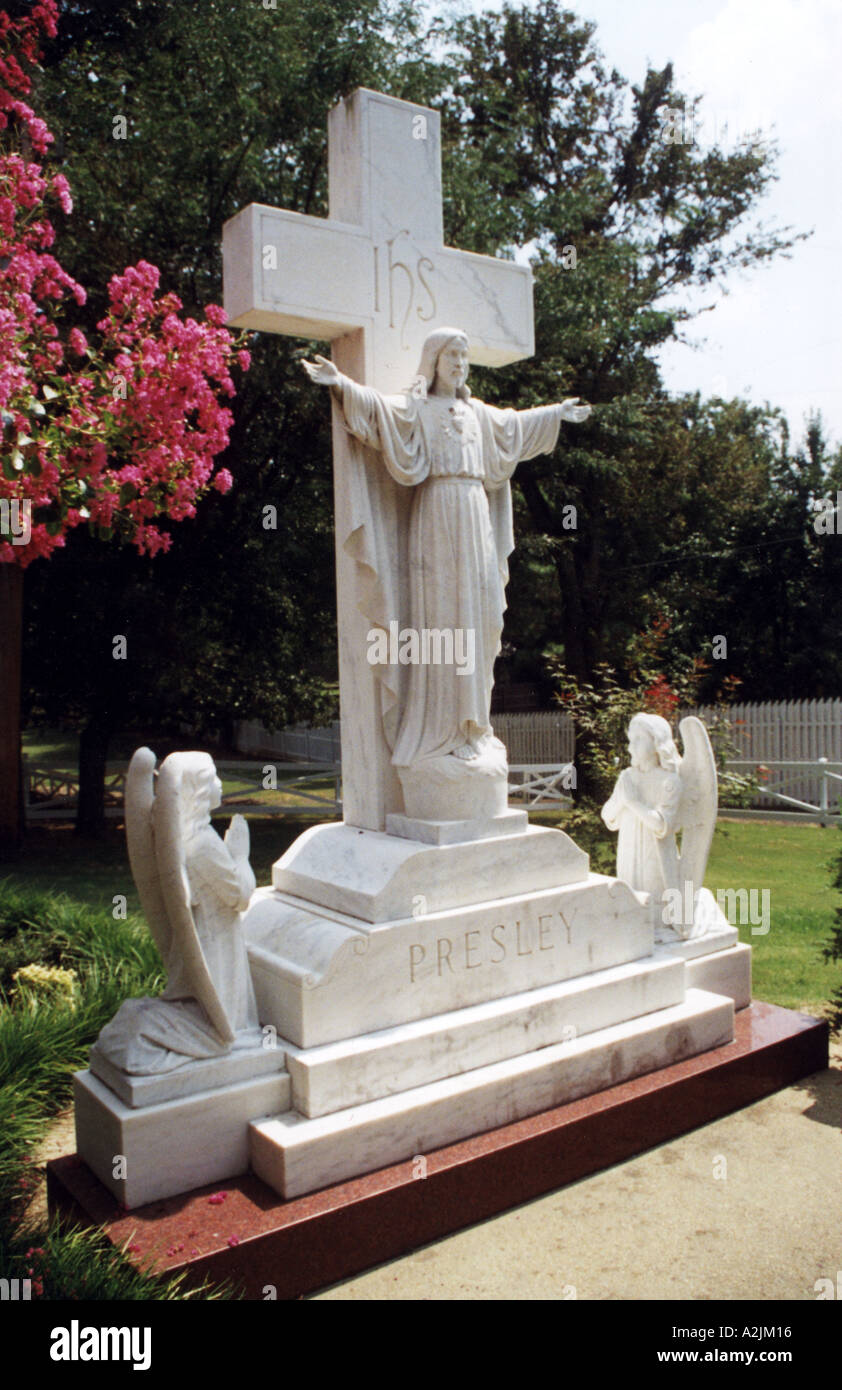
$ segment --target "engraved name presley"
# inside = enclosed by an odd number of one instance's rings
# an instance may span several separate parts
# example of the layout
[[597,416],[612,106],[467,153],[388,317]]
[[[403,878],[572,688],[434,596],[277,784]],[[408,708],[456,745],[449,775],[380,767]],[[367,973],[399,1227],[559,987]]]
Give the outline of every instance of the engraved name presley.
[[437,937],[434,942],[409,944],[409,966],[410,983],[435,974],[440,978],[445,975],[503,963],[508,959],[533,955],[545,951],[550,951],[563,944],[571,945],[571,926],[561,911],[538,914],[534,921],[516,920]]

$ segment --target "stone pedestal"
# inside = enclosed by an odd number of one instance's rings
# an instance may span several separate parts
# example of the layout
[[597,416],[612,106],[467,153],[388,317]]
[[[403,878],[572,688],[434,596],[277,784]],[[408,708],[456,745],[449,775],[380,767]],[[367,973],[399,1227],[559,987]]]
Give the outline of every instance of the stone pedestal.
[[529,826],[521,833],[437,845],[339,823],[315,826],[303,833],[273,868],[272,885],[280,894],[355,917],[366,923],[387,922],[582,881],[588,874],[588,857],[564,832]]
[[648,897],[616,879],[589,873],[587,857],[561,832],[533,827],[438,844],[338,824],[307,830],[273,868],[273,887],[257,890],[243,921],[261,1028],[253,1044],[155,1077],[127,1077],[93,1049],[90,1070],[76,1077],[77,1150],[100,1180],[128,1208],[252,1170],[287,1200],[511,1123],[724,1045],[733,1037],[734,1014],[750,997],[750,953],[720,913],[705,935],[683,941],[667,933],[656,943]]
[[655,942],[649,900],[619,880],[589,873],[586,856],[561,832],[538,829],[437,845],[338,825],[306,832],[274,868],[273,888],[256,893],[244,923],[261,1022],[275,1028],[291,1079],[290,1109],[249,1126],[250,1165],[282,1197],[291,1198],[520,1119],[722,1045],[733,1038],[734,1009],[748,1000],[747,956],[723,918],[707,940]]
[[128,1104],[89,1070],[74,1076],[74,1095],[77,1153],[115,1198],[128,1209],[188,1191],[201,1184],[216,1182],[245,1173],[249,1165],[248,1125],[251,1121],[287,1110],[290,1099],[290,1079],[284,1068],[284,1052],[265,1052],[252,1058],[252,1078],[225,1082],[225,1057],[215,1079],[213,1070],[218,1061],[198,1063],[205,1089],[192,1089],[189,1064],[172,1074],[169,1097],[136,1096],[143,1103]]
[[469,821],[504,816],[508,808],[508,763],[504,745],[497,738],[488,738],[480,752],[468,760],[447,755],[434,758],[428,758],[413,766],[398,769],[406,815],[415,820],[436,820],[446,817],[453,820]]

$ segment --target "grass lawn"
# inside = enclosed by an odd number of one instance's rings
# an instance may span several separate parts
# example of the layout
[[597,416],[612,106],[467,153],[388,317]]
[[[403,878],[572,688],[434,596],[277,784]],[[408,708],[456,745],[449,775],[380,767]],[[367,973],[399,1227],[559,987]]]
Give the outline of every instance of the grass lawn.
[[718,822],[705,884],[711,889],[750,889],[769,890],[770,928],[766,934],[754,934],[751,924],[739,924],[740,939],[753,947],[753,996],[790,1008],[818,1014],[840,983],[840,966],[823,963],[820,950],[830,937],[839,894],[831,885],[830,861],[842,848],[842,832],[836,827],[751,821]]
[[[111,910],[114,895],[126,895],[129,911],[139,912],[140,907],[129,866],[122,822],[108,822],[103,840],[86,840],[75,835],[71,822],[29,828],[23,857],[13,865],[0,866],[0,882],[7,877],[20,886],[47,892],[61,892],[89,906]],[[272,864],[302,831],[321,819],[315,816],[277,819],[248,818],[251,837],[251,861],[259,886],[270,881]],[[230,820],[229,812],[214,817],[215,828],[223,834]]]

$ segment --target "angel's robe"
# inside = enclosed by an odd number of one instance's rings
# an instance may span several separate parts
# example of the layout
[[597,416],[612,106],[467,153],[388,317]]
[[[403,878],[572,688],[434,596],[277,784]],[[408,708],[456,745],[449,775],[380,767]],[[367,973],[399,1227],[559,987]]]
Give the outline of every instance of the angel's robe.
[[[198,939],[218,997],[233,1032],[239,1036],[233,1046],[255,1045],[252,1031],[258,1027],[258,1013],[239,913],[246,908],[256,883],[248,861],[234,858],[209,821],[193,826],[184,843],[183,875]],[[117,1068],[131,1075],[156,1075],[183,1066],[186,1062],[224,1055],[232,1045],[222,1041],[196,997],[183,955],[175,948],[165,961],[169,981],[162,997],[125,1000],[112,1020],[101,1030],[97,1043],[98,1051]]]
[[209,822],[196,828],[185,844],[185,871],[190,892],[191,910],[204,957],[218,996],[234,1033],[258,1026],[258,1014],[240,915],[247,907],[255,887],[255,877],[248,860],[234,858],[225,842]]
[[[682,787],[680,775],[657,766],[647,770],[631,767],[623,771],[611,797],[602,808],[602,818],[609,829],[618,832],[617,859],[617,876],[638,891],[649,892],[652,896],[653,919],[662,920],[662,900],[665,889],[674,890],[679,887],[679,868],[675,835],[679,816]],[[630,796],[650,813],[650,824],[646,824],[623,800],[618,793],[620,779],[624,782]]]
[[410,766],[422,759],[447,755],[468,741],[491,733],[490,706],[494,662],[501,644],[509,555],[514,548],[510,479],[518,463],[555,448],[562,410],[557,404],[521,411],[493,407],[476,400],[432,395],[386,397],[343,376],[333,394],[350,435],[380,455],[388,477],[402,487],[414,487],[402,552],[397,508],[389,509],[388,491],[358,458],[347,482],[352,522],[345,543],[367,575],[360,606],[372,625],[388,630],[395,621],[403,631],[462,633],[462,653],[470,649],[469,634],[473,634],[474,663],[418,662],[398,671],[394,662],[379,672],[384,689],[384,724],[395,767]]

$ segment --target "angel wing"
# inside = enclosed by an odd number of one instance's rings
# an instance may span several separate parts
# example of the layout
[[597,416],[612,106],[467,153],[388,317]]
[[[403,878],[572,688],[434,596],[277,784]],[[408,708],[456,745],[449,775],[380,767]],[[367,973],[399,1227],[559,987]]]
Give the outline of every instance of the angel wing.
[[167,985],[163,996],[168,999],[190,997],[193,991],[184,975],[184,963],[173,950],[173,933],[161,887],[156,858],[152,814],[155,798],[154,781],[157,758],[151,749],[144,747],[135,751],[130,763],[126,781],[125,802],[126,833],[129,861],[145,918],[162,957],[167,973]]
[[204,956],[190,905],[190,893],[185,869],[181,809],[181,778],[191,754],[175,753],[166,758],[159,771],[157,789],[152,810],[152,822],[160,892],[169,925],[169,950],[184,985],[184,993],[200,1003],[222,1041],[234,1042],[235,1033],[215,986]]
[[682,831],[679,870],[682,883],[692,882],[694,896],[702,886],[716,822],[718,799],[718,784],[715,760],[706,727],[700,719],[689,715],[679,725],[684,748],[680,771],[682,790],[678,821]]

